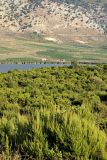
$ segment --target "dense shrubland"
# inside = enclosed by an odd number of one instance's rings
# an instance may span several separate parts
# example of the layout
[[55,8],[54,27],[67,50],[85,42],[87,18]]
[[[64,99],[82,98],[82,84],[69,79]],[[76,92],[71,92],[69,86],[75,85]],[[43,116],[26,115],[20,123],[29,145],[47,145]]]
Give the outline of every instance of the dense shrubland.
[[9,72],[5,74],[0,74],[0,158],[9,160],[10,159],[19,159],[52,160],[107,160],[106,151],[107,117],[107,65],[100,65],[98,66],[93,66],[57,67],[53,67],[37,69],[33,69],[32,71],[17,71]]

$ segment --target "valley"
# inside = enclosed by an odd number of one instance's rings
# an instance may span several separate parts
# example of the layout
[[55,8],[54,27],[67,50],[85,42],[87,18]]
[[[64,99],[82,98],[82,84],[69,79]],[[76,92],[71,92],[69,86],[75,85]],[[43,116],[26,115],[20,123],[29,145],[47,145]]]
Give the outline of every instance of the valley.
[[107,0],[0,0],[0,160],[107,160]]
[[99,62],[103,63],[107,62],[107,51],[106,42],[103,40],[107,38],[103,36],[102,41],[95,43],[97,42],[93,41],[85,43],[85,41],[84,40],[68,41],[62,41],[54,38],[49,39],[45,38],[45,36],[43,36],[35,34],[30,33],[26,34],[19,34],[5,33],[7,34],[2,33],[0,39],[0,62],[3,63],[9,62],[11,63],[18,62],[20,63],[24,62],[28,63],[33,62],[40,62],[45,60],[46,58],[47,62],[62,62],[60,61],[67,62],[75,61],[80,62],[86,61],[93,62]]

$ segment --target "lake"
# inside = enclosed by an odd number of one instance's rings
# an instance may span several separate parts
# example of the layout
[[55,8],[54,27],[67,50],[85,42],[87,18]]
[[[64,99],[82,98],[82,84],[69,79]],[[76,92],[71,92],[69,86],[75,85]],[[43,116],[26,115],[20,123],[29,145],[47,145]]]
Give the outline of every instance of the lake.
[[54,63],[56,64],[52,63],[54,64],[50,63],[45,63],[47,64],[0,64],[0,72],[4,73],[9,71],[16,70],[16,69],[19,70],[29,70],[35,68],[49,67],[56,66],[68,66],[68,64],[58,64]]

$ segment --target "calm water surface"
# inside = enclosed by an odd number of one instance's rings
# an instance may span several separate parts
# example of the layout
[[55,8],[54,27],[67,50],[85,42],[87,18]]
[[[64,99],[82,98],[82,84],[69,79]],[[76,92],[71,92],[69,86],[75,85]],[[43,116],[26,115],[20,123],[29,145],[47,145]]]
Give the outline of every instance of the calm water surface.
[[49,63],[51,64],[0,64],[0,72],[4,72],[2,73],[10,71],[17,69],[20,70],[29,70],[35,68],[39,68],[53,66],[64,66],[68,64],[53,64]]

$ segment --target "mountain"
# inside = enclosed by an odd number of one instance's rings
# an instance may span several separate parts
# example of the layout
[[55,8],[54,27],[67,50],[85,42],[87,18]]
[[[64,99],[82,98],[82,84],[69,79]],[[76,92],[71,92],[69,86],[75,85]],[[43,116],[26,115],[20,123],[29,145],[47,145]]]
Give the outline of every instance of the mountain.
[[90,36],[90,35],[95,36],[93,37],[98,36],[106,34],[107,30],[107,4],[106,0],[54,0],[0,0],[0,30],[18,32],[30,32],[43,34],[50,35],[59,35],[59,37],[70,38],[73,36],[79,35]]

